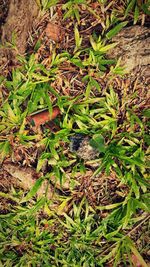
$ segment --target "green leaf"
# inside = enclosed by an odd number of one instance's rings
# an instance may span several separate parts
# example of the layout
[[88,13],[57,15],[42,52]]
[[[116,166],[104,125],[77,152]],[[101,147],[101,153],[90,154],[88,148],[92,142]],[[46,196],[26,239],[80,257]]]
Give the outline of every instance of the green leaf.
[[94,51],[98,50],[97,49],[97,45],[92,36],[90,36],[90,42]]
[[80,17],[79,10],[77,8],[73,10],[75,17],[77,19],[78,25],[80,22]]
[[125,217],[123,220],[124,221],[123,224],[123,229],[125,229],[126,228],[128,224],[130,219],[133,212],[133,207],[134,203],[132,199],[133,198],[129,199],[128,203],[127,204],[126,216]]
[[77,58],[71,58],[70,61],[72,63],[78,67],[83,68],[83,65],[81,60]]
[[123,21],[125,22],[122,22],[117,25],[106,34],[106,36],[109,40],[110,39],[116,35],[121,29],[127,25],[128,21]]
[[40,158],[38,161],[37,167],[36,170],[38,173],[40,171],[47,161],[47,159],[46,158],[42,159]]
[[0,192],[0,197],[8,199],[11,199],[13,201],[18,202],[18,199],[10,195],[10,193],[8,193]]
[[48,91],[49,91],[54,95],[57,97],[59,97],[59,95],[55,89],[49,85],[48,86]]
[[149,147],[150,145],[150,136],[147,134],[145,134],[144,137],[144,141]]
[[140,12],[139,9],[140,8],[136,5],[134,13],[134,24],[136,24],[138,20]]
[[128,14],[133,8],[136,2],[136,0],[132,0],[130,1],[129,2],[129,3],[126,9],[125,14],[125,18]]
[[104,59],[100,59],[99,62],[99,64],[104,65],[111,65],[115,63],[117,61],[113,59],[113,60]]
[[50,115],[51,117],[52,115],[53,110],[52,103],[49,96],[47,92],[44,94],[44,96],[45,100],[48,106],[49,111]]
[[66,19],[72,16],[73,12],[72,9],[69,9],[64,15],[63,19],[65,20]]
[[[148,212],[150,212],[150,200],[149,202],[150,197],[150,193],[146,193],[142,195],[141,198],[142,203],[147,207]],[[144,210],[145,210],[145,209],[144,208]]]
[[41,178],[38,179],[33,186],[26,196],[21,200],[21,203],[27,202],[29,200],[34,196],[35,196],[35,195],[41,186],[44,180],[42,176]]
[[106,149],[104,141],[105,141],[103,136],[100,134],[96,134],[96,136],[95,134],[91,140],[90,139],[90,144],[93,148],[97,149],[100,153],[103,152],[105,152]]
[[139,199],[140,195],[140,191],[139,190],[140,188],[137,184],[135,179],[133,177],[131,181],[132,183],[132,189],[135,194],[136,198]]
[[118,203],[116,203],[104,206],[97,206],[96,209],[101,210],[108,210],[115,209],[117,207],[122,205],[124,203],[122,202]]
[[45,1],[47,0],[42,0],[42,4],[44,9],[47,10],[45,9],[49,9],[51,8],[49,7],[56,6],[59,1],[60,0],[55,0],[47,1],[49,0]]
[[146,117],[146,118],[150,118],[150,109],[145,109],[144,111],[143,109],[142,115]]
[[88,99],[90,95],[91,89],[91,83],[89,81],[86,88],[85,97],[85,99]]
[[148,2],[142,5],[142,8],[145,14],[150,15],[150,1],[148,1]]
[[9,153],[10,151],[10,145],[9,141],[4,142],[0,143],[0,164],[4,159]]
[[105,53],[109,50],[113,48],[118,44],[116,43],[111,43],[113,44],[109,44],[100,48],[101,49],[98,49],[99,52],[104,53]]
[[80,48],[82,40],[82,38],[80,38],[80,35],[78,30],[77,25],[75,25],[74,30],[75,39],[76,47],[74,53],[76,51]]
[[7,127],[5,125],[0,125],[0,132],[1,132]]
[[116,236],[119,232],[121,228],[121,227],[122,226],[118,227],[118,229],[107,234],[105,236],[106,239],[110,239],[114,236]]
[[33,214],[34,214],[38,211],[44,206],[46,201],[46,197],[42,197],[42,198],[38,200],[34,206],[33,205],[31,209],[29,209],[28,214],[33,216]]
[[101,89],[99,83],[94,79],[92,78],[90,78],[90,82],[92,86],[94,86],[100,93]]
[[74,227],[75,228],[79,227],[78,226],[77,222],[76,224],[74,220],[65,213],[63,213],[64,217],[66,218],[66,222],[65,226],[68,228]]

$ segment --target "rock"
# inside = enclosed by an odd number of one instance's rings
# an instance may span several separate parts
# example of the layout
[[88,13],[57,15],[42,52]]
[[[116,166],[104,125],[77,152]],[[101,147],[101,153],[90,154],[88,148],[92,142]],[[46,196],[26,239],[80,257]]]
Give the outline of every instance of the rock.
[[116,59],[121,58],[121,65],[125,65],[125,70],[129,73],[135,76],[140,76],[140,78],[144,80],[146,83],[150,83],[149,79],[150,67],[150,29],[147,27],[135,25],[135,26],[126,27],[118,34],[111,40],[114,42],[118,42],[118,44],[115,48],[111,49],[108,53],[108,57],[111,59]]
[[70,150],[71,152],[75,152],[78,157],[85,160],[93,160],[97,158],[99,154],[99,152],[94,148],[90,145],[90,138],[88,136],[81,134],[76,134],[70,138],[71,141],[70,146]]

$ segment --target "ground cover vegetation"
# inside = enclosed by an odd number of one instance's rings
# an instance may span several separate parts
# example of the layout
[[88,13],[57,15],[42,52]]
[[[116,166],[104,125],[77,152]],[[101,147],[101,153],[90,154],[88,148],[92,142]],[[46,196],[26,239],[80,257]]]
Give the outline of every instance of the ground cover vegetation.
[[[2,190],[0,196],[5,202],[0,217],[0,238],[1,242],[0,259],[1,266],[62,266],[66,267],[127,266],[148,266],[150,251],[148,246],[149,218],[149,183],[148,179],[149,161],[149,141],[148,134],[150,114],[142,85],[138,85],[137,80],[132,80],[119,59],[114,60],[107,57],[107,52],[117,46],[113,39],[127,25],[145,24],[149,21],[150,1],[125,0],[127,1],[83,0],[58,1],[54,0],[42,0],[37,2],[40,9],[40,15],[43,20],[57,22],[62,31],[62,36],[56,31],[56,40],[52,41],[41,35],[42,26],[36,29],[28,40],[28,48],[25,56],[17,55],[18,66],[10,71],[7,76],[1,76],[0,144],[1,163],[10,161],[24,168],[33,168],[39,177],[29,191],[17,186],[11,186],[9,192]],[[96,149],[98,155],[97,159],[85,160],[77,156],[75,152],[70,149],[71,138],[77,134],[89,137],[91,146]],[[57,113],[50,122],[40,123],[38,115],[36,121],[34,116],[43,110],[48,110],[49,116],[53,116],[54,108]],[[44,195],[37,195],[43,183],[47,185]],[[14,36],[14,42],[5,44],[16,49]],[[54,187],[49,198],[49,183]]]

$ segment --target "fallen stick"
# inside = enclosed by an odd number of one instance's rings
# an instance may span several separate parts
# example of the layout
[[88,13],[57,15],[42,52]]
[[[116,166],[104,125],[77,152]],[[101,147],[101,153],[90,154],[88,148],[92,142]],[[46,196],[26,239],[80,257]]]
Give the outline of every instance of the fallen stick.
[[52,114],[49,114],[51,113],[47,110],[42,111],[37,113],[37,112],[29,116],[28,116],[27,120],[33,125],[31,126],[35,126],[37,127],[43,124],[45,124],[45,123],[54,119],[60,114],[60,109],[58,107],[54,107],[52,111]]

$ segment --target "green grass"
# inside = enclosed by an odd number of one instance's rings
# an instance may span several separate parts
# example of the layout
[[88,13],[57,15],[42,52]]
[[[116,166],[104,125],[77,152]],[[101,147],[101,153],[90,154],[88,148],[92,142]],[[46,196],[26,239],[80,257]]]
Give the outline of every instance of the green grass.
[[[119,62],[107,60],[107,51],[116,45],[110,40],[129,22],[136,23],[141,21],[143,13],[147,15],[149,1],[140,4],[136,1],[120,1],[120,7],[115,0],[109,8],[107,1],[97,1],[101,5],[96,9],[92,9],[92,1],[67,1],[63,4],[59,1],[43,1],[37,1],[44,12],[56,6],[62,7],[64,23],[70,22],[74,30],[72,34],[73,44],[65,52],[55,48],[52,53],[51,62],[48,66],[44,66],[42,62],[37,62],[34,53],[25,57],[18,57],[21,66],[12,71],[11,78],[1,77],[1,86],[6,89],[4,94],[1,90],[0,131],[0,148],[1,164],[5,158],[9,157],[15,161],[14,149],[18,145],[29,150],[33,147],[42,147],[38,156],[35,167],[37,172],[41,171],[46,161],[49,167],[48,169],[29,192],[24,192],[20,189],[12,188],[9,193],[1,192],[0,196],[7,201],[6,214],[1,213],[0,236],[1,243],[0,262],[2,266],[45,266],[82,267],[113,266],[133,266],[132,259],[133,253],[142,266],[148,266],[142,257],[148,250],[144,235],[148,232],[149,206],[149,184],[148,180],[149,162],[149,151],[148,126],[149,110],[145,109],[141,111],[136,101],[139,91],[131,88],[128,95],[125,85],[121,89],[115,86],[115,81],[121,80],[125,73]],[[97,166],[90,177],[86,177],[89,168],[84,161],[69,151],[70,137],[78,132],[88,135],[91,139],[91,145],[97,148],[100,154]],[[54,105],[61,109],[61,117],[54,119],[59,131],[53,132],[46,128],[42,132],[34,131],[31,125],[27,125],[26,117],[38,110],[47,108],[51,114]],[[103,30],[100,37],[94,32],[88,36],[80,32],[80,24],[85,12],[92,19],[99,23],[100,10],[105,10],[101,22]],[[53,183],[52,177],[55,177],[55,190],[53,199],[48,199],[46,194],[39,198],[35,196],[44,180]],[[73,69],[76,76],[69,78],[65,75],[64,66]],[[117,187],[114,192],[115,198],[110,195],[113,188],[111,181],[112,174],[115,174],[115,180]],[[87,186],[85,191],[82,180],[75,178],[80,173],[87,178]],[[63,186],[69,174],[70,179],[68,189]],[[139,230],[141,232],[140,247],[136,243]],[[100,82],[107,72],[105,87]],[[76,85],[80,84],[79,90],[72,93]],[[69,87],[70,95],[62,93]],[[58,85],[58,81],[62,82],[62,91]],[[101,197],[96,193],[100,190]],[[105,177],[105,184],[101,179]],[[59,191],[56,185],[59,184]],[[94,160],[93,164],[98,161]]]

